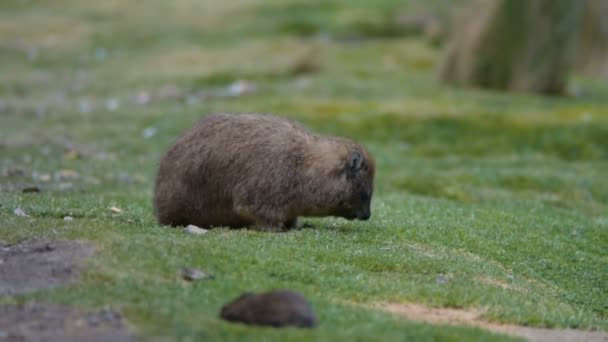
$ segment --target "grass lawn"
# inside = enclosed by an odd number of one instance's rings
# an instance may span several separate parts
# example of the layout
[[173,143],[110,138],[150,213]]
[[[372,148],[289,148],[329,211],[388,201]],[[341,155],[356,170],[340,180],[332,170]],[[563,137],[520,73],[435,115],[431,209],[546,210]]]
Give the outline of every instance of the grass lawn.
[[[418,303],[434,307],[483,309],[487,321],[534,326],[608,330],[608,84],[576,76],[571,82],[582,94],[574,99],[444,88],[433,81],[440,50],[417,37],[400,34],[385,18],[423,8],[441,13],[447,1],[275,1],[265,0],[213,1],[38,1],[2,0],[0,12],[0,189],[0,242],[11,243],[32,236],[90,241],[97,249],[78,284],[24,295],[0,297],[0,303],[19,303],[34,300],[92,308],[110,307],[123,313],[138,336],[192,340],[437,340],[507,340],[511,338],[470,327],[440,326],[414,322],[382,310],[383,303]],[[156,225],[151,207],[152,187],[158,159],[178,135],[207,113],[220,112],[269,112],[295,118],[318,132],[351,137],[365,144],[378,161],[371,221],[361,222],[330,218],[304,220],[305,228],[278,235],[244,230],[215,229],[200,237]],[[316,330],[250,328],[218,320],[220,306],[245,290],[260,291],[275,288],[294,288],[310,298],[321,324]],[[178,276],[183,266],[196,267],[216,275],[214,280],[186,283]],[[42,187],[40,194],[9,191],[28,184]],[[30,216],[14,215],[17,207]]]

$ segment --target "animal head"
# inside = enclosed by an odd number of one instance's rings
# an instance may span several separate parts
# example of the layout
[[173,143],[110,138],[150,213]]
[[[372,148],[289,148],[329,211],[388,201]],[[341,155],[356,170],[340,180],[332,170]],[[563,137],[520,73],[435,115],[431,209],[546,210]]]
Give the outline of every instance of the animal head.
[[314,177],[324,177],[314,183],[321,184],[321,188],[316,191],[321,194],[322,203],[319,205],[325,209],[324,214],[342,217],[350,220],[354,219],[367,220],[371,215],[371,201],[373,193],[375,168],[375,161],[365,148],[358,144],[340,139],[321,149],[322,155],[317,156],[317,162],[321,164],[320,168],[326,172],[313,172]]
[[342,216],[348,219],[355,219],[366,220],[370,218],[371,214],[371,202],[373,191],[373,181],[375,170],[375,162],[363,148],[353,148],[350,152],[345,160],[341,171],[345,180],[344,193],[344,197],[338,209]]

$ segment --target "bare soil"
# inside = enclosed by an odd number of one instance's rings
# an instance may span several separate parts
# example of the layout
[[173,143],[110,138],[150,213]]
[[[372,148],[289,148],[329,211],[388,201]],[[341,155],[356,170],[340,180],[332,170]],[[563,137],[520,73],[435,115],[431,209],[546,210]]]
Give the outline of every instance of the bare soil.
[[109,310],[103,310],[91,312],[81,311],[67,306],[40,304],[28,304],[24,305],[6,305],[0,306],[0,341],[27,341],[68,342],[72,341],[113,342],[133,341],[134,337],[129,332],[120,314]]
[[53,241],[42,239],[31,239],[12,245],[0,246],[0,295],[10,295],[31,292],[41,289],[54,287],[67,284],[77,279],[79,268],[78,262],[93,254],[94,248],[88,244],[72,241]]
[[[131,341],[135,339],[127,328],[120,314],[110,310],[88,312],[66,306],[35,303],[18,305],[0,305],[0,341],[90,341],[99,342],[103,341],[114,342]],[[69,284],[76,280],[80,269],[79,262],[84,258],[92,255],[94,250],[92,246],[84,243],[71,241],[54,241],[42,239],[31,239],[12,245],[0,246],[0,295],[14,295]]]
[[496,323],[485,321],[479,317],[484,313],[480,310],[470,309],[436,308],[431,308],[423,305],[410,303],[406,304],[389,303],[381,306],[382,309],[399,315],[405,316],[408,320],[427,322],[433,324],[447,324],[473,326],[499,333],[520,337],[533,342],[608,342],[608,332],[600,331],[587,331],[571,329],[553,329],[526,327],[514,325]]

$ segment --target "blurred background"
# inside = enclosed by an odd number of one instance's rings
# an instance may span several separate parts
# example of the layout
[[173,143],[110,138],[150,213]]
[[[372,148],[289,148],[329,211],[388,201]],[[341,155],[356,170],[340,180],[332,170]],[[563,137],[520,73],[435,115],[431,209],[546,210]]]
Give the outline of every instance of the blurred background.
[[[608,7],[604,1],[451,1],[393,0],[371,1],[288,1],[244,0],[219,2],[195,0],[159,1],[106,1],[97,3],[68,0],[51,1],[5,0],[0,5],[0,110],[3,163],[32,164],[25,173],[35,173],[34,182],[63,178],[56,170],[90,168],[100,175],[90,176],[92,184],[129,182],[149,187],[157,159],[178,134],[209,112],[267,112],[293,117],[322,132],[349,136],[370,145],[380,162],[379,188],[445,196],[455,178],[466,184],[473,175],[445,175],[446,168],[436,169],[434,163],[441,159],[504,156],[603,160],[607,158],[608,66]],[[456,191],[465,198],[481,196],[480,190]],[[118,169],[113,161],[125,162]],[[69,164],[84,159],[89,163]],[[418,173],[427,166],[430,172]]]

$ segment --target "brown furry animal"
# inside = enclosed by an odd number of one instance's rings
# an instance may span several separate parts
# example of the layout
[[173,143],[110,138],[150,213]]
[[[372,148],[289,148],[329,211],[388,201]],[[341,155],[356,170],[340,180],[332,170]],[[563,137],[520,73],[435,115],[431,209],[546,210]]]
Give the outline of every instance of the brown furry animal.
[[288,290],[278,290],[258,294],[250,293],[245,293],[240,296],[231,302],[222,307],[220,314],[220,318],[233,322],[238,322],[250,325],[257,325],[278,327],[293,326],[305,328],[312,328],[317,325],[317,321],[311,306],[304,296],[296,292]]
[[375,162],[363,146],[346,139],[314,134],[299,124],[290,120],[269,115],[251,114],[215,114],[202,119],[195,127],[188,131],[175,143],[161,160],[156,182],[154,204],[159,223],[176,226],[195,225],[201,227],[226,226],[238,228],[254,225],[255,229],[275,231],[295,227],[298,216],[338,216],[346,218],[367,220],[371,216],[370,205],[372,196]]

